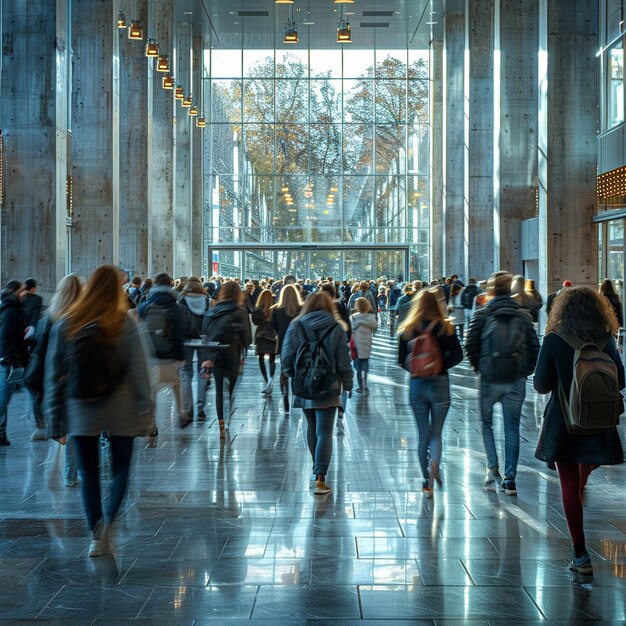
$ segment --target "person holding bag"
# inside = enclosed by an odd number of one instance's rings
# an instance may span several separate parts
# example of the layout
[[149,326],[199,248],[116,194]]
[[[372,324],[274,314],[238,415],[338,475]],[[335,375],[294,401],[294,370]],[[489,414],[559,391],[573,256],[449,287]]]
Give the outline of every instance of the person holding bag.
[[[575,357],[580,355],[580,346],[593,346],[615,364],[613,396],[625,386],[624,368],[616,347],[615,339],[619,326],[614,310],[609,301],[589,287],[574,287],[563,290],[552,306],[546,328],[546,333],[539,355],[534,377],[534,387],[539,394],[551,394],[546,407],[535,456],[557,469],[561,486],[563,508],[573,545],[569,554],[569,568],[583,574],[593,574],[593,568],[585,541],[583,513],[583,491],[592,470],[600,465],[616,465],[624,462],[622,444],[616,427],[610,425],[589,433],[579,430],[576,435],[569,431],[566,418],[570,408],[567,403],[575,376]],[[604,402],[590,415],[599,421],[605,418],[609,405]],[[618,416],[622,407],[619,397],[620,406],[615,412]]]
[[[149,370],[137,322],[128,313],[128,300],[123,290],[124,273],[114,265],[103,265],[93,273],[87,285],[75,303],[69,307],[65,316],[52,326],[45,363],[44,412],[48,419],[48,436],[65,445],[70,436],[81,474],[81,493],[88,525],[93,534],[88,556],[97,557],[111,552],[110,529],[126,492],[135,437],[150,434],[154,429]],[[112,483],[103,511],[99,469],[100,434],[108,433],[112,459]]]
[[398,364],[411,373],[410,386],[410,400],[419,432],[418,455],[423,478],[422,490],[427,497],[432,497],[434,482],[441,484],[440,467],[442,452],[442,432],[450,404],[450,387],[448,370],[462,361],[463,352],[453,324],[444,315],[442,287],[420,290],[413,298],[408,315],[399,327]]
[[374,333],[377,327],[376,315],[372,309],[369,301],[365,298],[358,298],[355,303],[355,308],[356,312],[350,318],[352,330],[350,341],[351,354],[356,372],[358,388],[355,390],[358,393],[368,394],[367,379],[369,368],[369,359]]

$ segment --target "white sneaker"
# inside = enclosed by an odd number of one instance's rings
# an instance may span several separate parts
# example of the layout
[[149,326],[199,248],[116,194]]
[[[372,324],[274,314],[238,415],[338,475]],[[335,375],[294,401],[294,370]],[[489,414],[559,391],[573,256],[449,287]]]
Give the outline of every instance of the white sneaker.
[[498,468],[488,468],[485,479],[483,485],[485,486],[489,486],[493,484],[502,482],[502,478],[499,472]]
[[93,539],[90,545],[89,552],[89,557],[93,558],[102,556],[110,553],[110,547],[108,541],[101,539]]
[[42,428],[38,428],[32,433],[31,437],[31,441],[43,441],[47,440],[47,436],[46,429]]

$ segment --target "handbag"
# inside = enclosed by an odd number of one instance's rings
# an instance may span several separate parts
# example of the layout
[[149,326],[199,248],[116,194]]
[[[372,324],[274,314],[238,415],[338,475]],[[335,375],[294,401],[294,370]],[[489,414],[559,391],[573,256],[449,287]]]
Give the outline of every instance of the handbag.
[[352,360],[356,360],[359,358],[355,340],[353,334],[350,338],[349,345],[350,349],[350,353]]

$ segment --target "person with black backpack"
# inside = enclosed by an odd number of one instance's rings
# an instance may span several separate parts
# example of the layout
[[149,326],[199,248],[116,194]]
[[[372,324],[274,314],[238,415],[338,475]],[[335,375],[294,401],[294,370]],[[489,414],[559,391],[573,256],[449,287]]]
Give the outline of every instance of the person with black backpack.
[[[616,427],[624,405],[619,391],[625,387],[624,368],[614,339],[619,327],[615,313],[609,301],[589,287],[577,287],[564,290],[555,301],[550,313],[534,377],[534,388],[541,394],[551,393],[545,411],[535,457],[556,466],[561,486],[563,508],[573,545],[569,555],[569,568],[583,574],[593,574],[591,559],[586,548],[583,524],[583,491],[591,471],[601,465],[616,465],[624,462],[623,447]],[[582,428],[581,418],[589,418]]]
[[314,494],[319,495],[328,494],[331,490],[325,481],[332,454],[332,436],[336,409],[341,406],[341,390],[351,392],[353,384],[353,371],[345,333],[347,328],[340,324],[333,299],[326,291],[319,291],[307,297],[300,313],[288,327],[281,349],[281,362],[284,374],[291,379],[294,398],[293,408],[302,408],[307,422],[307,441],[313,462]]
[[[147,435],[155,429],[151,398],[149,371],[138,324],[128,313],[128,300],[123,288],[123,273],[114,265],[103,265],[96,270],[77,300],[51,328],[45,363],[44,398],[44,413],[48,421],[48,436],[64,445],[70,437],[81,474],[81,495],[92,540],[88,556],[95,557],[110,553],[110,528],[120,507],[128,485],[134,437]],[[103,507],[100,480],[100,437],[102,432],[108,433],[112,458],[112,482]]]
[[228,382],[229,399],[232,400],[235,385],[243,368],[243,364],[251,338],[249,315],[243,305],[244,295],[238,282],[231,280],[222,284],[219,290],[217,303],[205,314],[202,333],[209,342],[216,342],[226,347],[207,348],[206,358],[202,365],[203,370],[202,375],[208,379],[213,375],[215,379],[215,401],[221,440],[226,439],[226,429],[224,409],[224,383]]
[[460,302],[464,310],[465,323],[466,327],[470,324],[472,317],[474,302],[476,296],[483,291],[478,286],[476,278],[469,278],[469,284],[462,289]]
[[[483,441],[488,463],[485,487],[500,481],[500,489],[507,495],[517,495],[516,476],[520,445],[520,429],[521,413],[526,391],[526,377],[532,374],[537,360],[539,343],[530,314],[513,299],[511,294],[512,274],[501,271],[491,275],[487,286],[493,295],[486,307],[476,312],[468,329],[465,348],[470,365],[480,376],[480,407]],[[496,447],[493,432],[493,407],[498,401],[502,405],[505,439],[505,472],[504,479],[500,476]]]
[[181,395],[181,388],[179,376],[179,371],[185,364],[184,342],[181,313],[177,303],[180,294],[173,289],[174,281],[167,273],[163,272],[154,276],[154,285],[150,291],[147,299],[139,307],[137,311],[139,316],[144,322],[152,343],[158,371],[158,384],[172,386],[181,428],[185,427],[193,422],[193,415],[184,410]]
[[[201,339],[204,317],[209,309],[210,300],[199,279],[191,276],[181,294],[178,305],[181,315],[183,334],[184,340]],[[201,364],[206,358],[206,349],[184,346],[184,366],[179,369],[182,390],[183,404],[183,409],[186,415],[193,418],[193,399],[192,384],[194,372],[194,355],[197,351],[196,372],[197,376],[196,385],[196,413],[198,420],[202,421],[206,420],[205,408],[207,384],[207,380],[199,375]]]

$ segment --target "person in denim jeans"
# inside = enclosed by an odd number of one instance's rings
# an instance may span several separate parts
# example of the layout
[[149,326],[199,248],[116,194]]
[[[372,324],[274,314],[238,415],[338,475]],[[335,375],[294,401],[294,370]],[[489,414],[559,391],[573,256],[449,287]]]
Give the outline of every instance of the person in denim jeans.
[[[516,475],[519,452],[519,433],[522,407],[525,396],[526,377],[533,372],[537,359],[539,344],[530,313],[519,305],[511,295],[512,275],[506,272],[496,272],[490,278],[487,286],[492,298],[486,307],[476,312],[468,329],[465,347],[470,364],[480,375],[479,391],[483,441],[488,463],[484,486],[501,481],[500,488],[506,495],[517,495]],[[493,407],[497,402],[501,402],[504,419],[505,449],[505,475],[503,481],[500,473],[497,453],[493,432]],[[495,352],[490,348],[494,343],[503,347],[502,352]]]
[[441,359],[440,368],[433,376],[412,376],[410,383],[410,402],[414,413],[419,435],[418,456],[423,478],[422,490],[427,497],[432,497],[434,482],[441,484],[440,465],[442,453],[442,432],[450,404],[450,391],[448,369],[459,363],[463,357],[462,349],[452,323],[444,317],[443,294],[441,288],[421,290],[412,300],[410,310],[405,320],[399,327],[400,336],[399,340],[398,363],[409,371],[413,347],[412,343],[418,335],[429,331],[436,339]]

